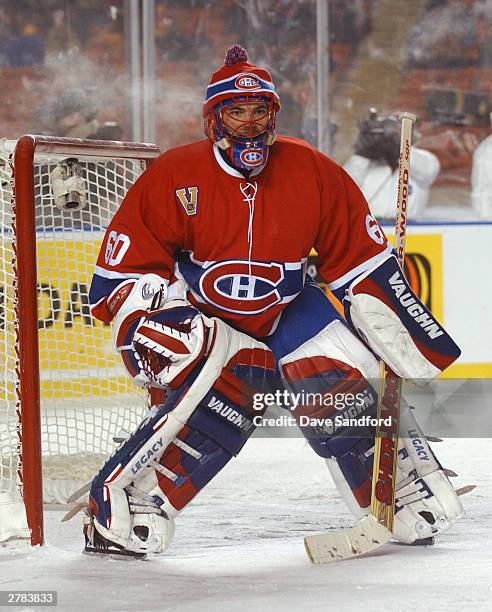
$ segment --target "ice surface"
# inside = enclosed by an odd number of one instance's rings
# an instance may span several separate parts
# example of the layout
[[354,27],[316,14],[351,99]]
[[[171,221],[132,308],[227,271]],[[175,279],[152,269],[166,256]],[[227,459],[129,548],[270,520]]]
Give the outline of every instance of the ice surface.
[[491,440],[448,440],[436,446],[442,463],[459,473],[455,487],[477,482],[477,489],[463,498],[467,513],[464,519],[441,537],[433,547],[410,547],[390,544],[371,556],[333,564],[313,566],[304,553],[303,535],[354,524],[336,492],[324,463],[299,439],[261,439],[251,439],[240,454],[196,499],[177,521],[176,535],[168,554],[144,561],[103,559],[81,555],[82,537],[79,517],[62,525],[60,511],[47,511],[46,546],[22,553],[0,548],[0,590],[21,589],[58,590],[58,610],[123,611],[242,611],[385,610],[447,611],[468,609],[492,610],[492,566],[490,522],[492,518],[492,479],[490,473]]

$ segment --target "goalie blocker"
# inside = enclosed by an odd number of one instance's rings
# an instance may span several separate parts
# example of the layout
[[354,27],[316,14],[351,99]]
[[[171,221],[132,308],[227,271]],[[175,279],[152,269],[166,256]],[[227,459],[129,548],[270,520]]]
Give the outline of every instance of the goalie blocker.
[[384,360],[398,376],[418,382],[426,382],[434,378],[458,358],[461,353],[460,349],[423,303],[417,297],[408,283],[394,255],[390,255],[379,261],[349,285],[342,298],[347,319],[352,327],[376,354]]

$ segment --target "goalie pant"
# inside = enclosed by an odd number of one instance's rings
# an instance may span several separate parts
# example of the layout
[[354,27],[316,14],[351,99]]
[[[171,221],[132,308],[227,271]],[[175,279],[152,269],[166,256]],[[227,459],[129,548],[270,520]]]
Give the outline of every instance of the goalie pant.
[[[202,317],[207,333],[207,350],[197,352],[199,362],[183,383],[172,391],[163,405],[154,407],[138,429],[108,461],[92,483],[90,501],[95,530],[105,538],[121,547],[134,552],[160,552],[166,548],[172,535],[174,518],[198,492],[241,448],[254,429],[252,417],[261,413],[252,410],[252,391],[269,390],[276,365],[285,385],[294,392],[306,391],[343,399],[364,398],[357,409],[359,417],[374,416],[377,396],[369,380],[378,378],[378,363],[374,356],[346,325],[324,294],[313,284],[309,284],[286,310],[275,333],[267,341],[269,346],[231,328],[221,320]],[[395,536],[407,543],[445,530],[463,512],[460,503],[405,403],[401,423],[396,507]],[[336,414],[353,416],[353,405],[322,405],[308,402],[294,411],[303,433],[316,453],[325,459],[342,496],[357,517],[367,513],[370,499],[374,430],[370,427],[329,427],[316,424],[316,420],[328,420]],[[174,343],[176,332],[161,324],[174,318],[160,311],[136,327],[135,336],[142,337],[160,327],[163,339],[170,332]],[[412,373],[428,369],[424,355],[418,359],[413,354]],[[359,325],[364,325],[364,301],[356,301]],[[134,351],[135,364],[142,366],[141,353]],[[303,417],[315,418],[315,425],[306,425]],[[402,344],[408,354],[411,338]],[[400,363],[402,355],[394,354],[395,361]],[[375,342],[384,342],[380,333]],[[389,309],[393,326],[394,311]],[[158,343],[154,341],[152,350],[157,350]],[[375,275],[382,275],[379,265]],[[420,441],[417,451],[414,440]]]

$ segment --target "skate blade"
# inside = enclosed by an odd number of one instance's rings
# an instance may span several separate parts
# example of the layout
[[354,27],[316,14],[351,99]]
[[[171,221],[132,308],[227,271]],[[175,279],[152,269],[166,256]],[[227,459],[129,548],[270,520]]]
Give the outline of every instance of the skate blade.
[[430,546],[435,544],[435,538],[432,536],[429,537],[420,539],[415,541],[411,543],[409,543],[397,541],[391,542],[399,546]]
[[61,522],[65,522],[70,520],[79,512],[84,509],[88,508],[88,504],[85,502],[81,502],[77,504],[66,513],[61,520]]
[[135,553],[130,551],[114,549],[101,549],[86,547],[82,551],[83,555],[104,558],[109,558],[117,560],[132,561],[145,560],[147,557],[146,553]]

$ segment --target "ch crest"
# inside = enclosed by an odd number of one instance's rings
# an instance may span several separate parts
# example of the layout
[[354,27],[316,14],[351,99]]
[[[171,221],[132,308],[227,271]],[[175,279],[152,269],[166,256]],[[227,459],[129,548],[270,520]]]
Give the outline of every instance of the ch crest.
[[198,186],[193,186],[191,187],[177,189],[175,193],[188,216],[196,215],[198,207]]

